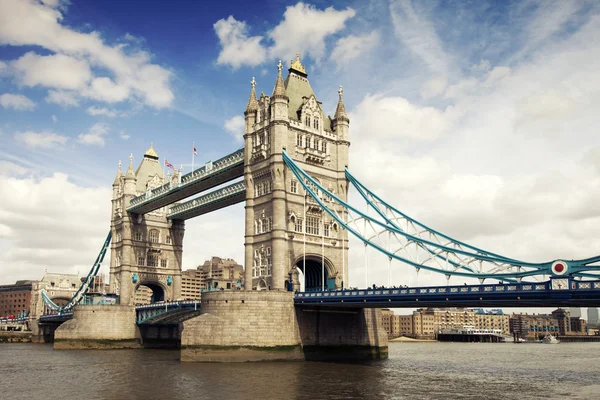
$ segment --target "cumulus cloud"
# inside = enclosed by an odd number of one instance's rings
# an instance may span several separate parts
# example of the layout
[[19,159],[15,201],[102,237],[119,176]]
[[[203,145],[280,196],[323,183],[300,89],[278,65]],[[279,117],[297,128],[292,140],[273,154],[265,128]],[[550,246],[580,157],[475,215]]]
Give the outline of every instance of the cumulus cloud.
[[347,20],[355,16],[356,12],[352,7],[339,11],[330,6],[322,11],[311,5],[300,2],[293,6],[288,6],[285,11],[283,21],[267,34],[275,42],[269,51],[272,57],[283,58],[298,51],[318,61],[322,58],[325,52],[325,38],[343,29]]
[[236,141],[241,142],[243,141],[243,137],[245,128],[245,120],[243,116],[236,115],[225,121],[224,128],[229,134],[233,136]]
[[11,63],[11,66],[15,72],[19,81],[22,85],[31,87],[39,85],[41,86],[66,90],[79,90],[85,87],[92,76],[91,70],[87,61],[79,59],[62,54],[58,54],[46,56],[41,56],[33,52],[29,52]]
[[18,141],[31,148],[44,148],[44,149],[61,147],[67,143],[68,137],[64,136],[51,132],[42,132],[27,131],[23,132],[18,132],[14,134],[14,138]]
[[219,39],[222,49],[217,59],[217,64],[229,65],[236,69],[243,65],[254,66],[262,64],[266,59],[266,49],[261,43],[264,37],[258,36],[248,37],[248,27],[245,22],[236,20],[232,15],[225,19],[221,19],[214,24],[214,29]]
[[430,141],[438,138],[449,131],[462,113],[459,109],[450,106],[443,110],[432,107],[420,107],[411,103],[407,99],[400,97],[386,97],[379,95],[367,95],[350,115],[353,122],[353,127],[360,131],[368,131],[370,137],[381,139],[391,139],[408,138],[419,141]]
[[358,57],[369,51],[378,45],[379,41],[379,34],[376,30],[369,34],[361,35],[350,35],[338,40],[331,54],[331,59],[340,67]]
[[86,111],[89,115],[94,116],[105,116],[109,118],[113,118],[117,115],[117,111],[112,109],[110,109],[103,107],[98,107],[90,106]]
[[31,111],[36,108],[36,104],[31,100],[27,97],[23,95],[17,94],[3,93],[5,94],[0,95],[0,106],[7,109],[11,108],[18,111]]
[[61,90],[74,90],[77,95],[108,102],[117,102],[129,99],[137,99],[145,104],[158,109],[170,106],[174,98],[170,82],[172,74],[169,70],[150,62],[150,55],[142,50],[127,52],[127,46],[118,45],[114,46],[107,45],[98,32],[82,33],[62,25],[64,7],[59,6],[65,2],[52,2],[47,4],[30,1],[0,0],[0,7],[3,11],[0,15],[0,44],[15,46],[39,46],[56,53],[49,56],[40,56],[30,52],[12,64],[18,76],[26,86],[40,85]]
[[[2,283],[13,283],[18,279],[41,279],[46,268],[51,272],[74,273],[82,273],[91,267],[109,228],[110,206],[111,193],[109,187],[95,188],[83,188],[72,183],[67,175],[58,173],[42,178],[31,176],[13,176],[0,167],[0,195],[3,200],[0,205],[0,219],[2,223],[0,238],[4,244],[4,256],[2,266]],[[79,217],[72,218],[73,214]]]
[[[236,20],[233,16],[218,21],[213,25],[220,42],[221,50],[217,59],[218,64],[229,65],[236,70],[244,65],[254,67],[261,64],[270,59],[289,57],[299,51],[305,56],[309,56],[318,61],[325,55],[325,41],[327,37],[344,29],[346,21],[355,16],[356,12],[350,8],[340,11],[330,7],[322,11],[313,6],[300,2],[295,5],[287,7],[282,20],[278,25],[263,36],[248,36],[249,28],[245,22]],[[365,38],[351,38],[342,44],[349,54],[355,55],[357,51],[364,51],[373,45],[377,38],[373,36]],[[268,38],[272,44],[264,44]]]
[[128,134],[123,130],[121,130],[119,134],[119,137],[124,140],[126,140],[130,139],[130,135]]
[[65,108],[70,107],[79,107],[79,102],[78,97],[76,93],[67,91],[49,90],[47,95],[45,99],[46,102],[59,105]]
[[88,145],[104,146],[105,141],[104,137],[110,130],[110,125],[103,123],[96,123],[90,128],[88,132],[79,134],[78,137],[78,142],[83,144]]

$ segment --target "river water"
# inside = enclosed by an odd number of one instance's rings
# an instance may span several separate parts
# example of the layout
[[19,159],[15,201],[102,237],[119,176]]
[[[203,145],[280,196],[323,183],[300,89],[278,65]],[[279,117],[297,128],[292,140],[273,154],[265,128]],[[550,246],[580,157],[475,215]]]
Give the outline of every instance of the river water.
[[283,362],[228,364],[179,363],[179,352],[168,350],[69,350],[54,351],[50,345],[22,344],[0,344],[0,399],[54,400],[91,399],[256,399],[260,400],[283,399],[600,399],[600,343],[563,343],[556,345],[532,344],[450,343],[390,343],[388,360],[373,363],[353,364],[306,362]]

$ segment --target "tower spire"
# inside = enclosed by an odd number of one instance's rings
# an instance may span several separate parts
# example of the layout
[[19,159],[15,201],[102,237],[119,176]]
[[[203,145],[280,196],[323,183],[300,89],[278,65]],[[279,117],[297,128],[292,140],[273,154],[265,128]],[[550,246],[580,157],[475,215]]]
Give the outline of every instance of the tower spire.
[[338,104],[336,110],[334,117],[337,120],[345,120],[348,122],[349,120],[345,107],[343,100],[343,89],[341,85],[340,85],[338,90],[339,98]]
[[121,169],[122,163],[121,165],[121,160],[119,160],[118,165],[118,170],[115,179],[113,183],[113,186],[118,186],[120,182],[120,180],[123,174],[122,173]]
[[254,112],[258,110],[258,104],[256,96],[255,88],[256,84],[255,78],[253,77],[250,83],[251,83],[251,91],[250,98],[249,98],[245,112],[245,114],[252,112]]
[[272,96],[275,97],[285,97],[287,98],[285,90],[285,86],[282,77],[282,71],[283,65],[280,59],[279,62],[277,66],[278,68],[278,74],[275,86],[273,92]]
[[129,163],[128,169],[126,173],[126,179],[135,179],[135,175],[133,167],[133,154],[131,153],[129,157],[130,162]]

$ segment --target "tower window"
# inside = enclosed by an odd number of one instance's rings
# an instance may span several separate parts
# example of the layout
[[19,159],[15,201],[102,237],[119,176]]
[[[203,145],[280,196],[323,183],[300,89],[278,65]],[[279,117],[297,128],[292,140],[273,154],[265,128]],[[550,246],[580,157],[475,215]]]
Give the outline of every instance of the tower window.
[[319,122],[317,118],[316,117],[313,121],[313,127],[316,129],[320,128],[319,127]]
[[290,191],[293,193],[297,193],[297,181],[293,179],[291,180],[291,184]]
[[298,147],[302,147],[303,140],[301,139],[303,139],[302,135],[298,134],[297,137],[297,145]]
[[317,217],[307,217],[306,226],[306,232],[307,234],[318,235],[320,230],[319,231],[320,219]]
[[167,266],[167,260],[165,259],[161,259],[160,261],[160,265],[162,268],[166,268]]
[[324,236],[329,237],[330,235],[330,225],[328,224],[324,224]]
[[309,127],[310,127],[310,117],[308,116],[306,116],[305,121],[305,125]]
[[169,244],[173,243],[172,242],[172,239],[170,235],[167,235],[166,239],[166,243]]
[[322,152],[326,153],[327,151],[327,143],[326,141],[322,141],[321,146],[321,148]]
[[315,150],[318,150],[319,148],[319,141],[316,139],[315,138],[313,145]]
[[145,262],[145,261],[144,257],[138,257],[137,261],[137,265],[140,266],[144,266]]
[[149,231],[149,239],[151,243],[158,243],[159,241],[159,231],[155,229]]
[[295,232],[303,232],[303,219],[301,218],[297,218],[294,224],[294,228]]
[[143,240],[142,239],[142,235],[141,232],[135,232],[134,235],[134,240],[139,241]]

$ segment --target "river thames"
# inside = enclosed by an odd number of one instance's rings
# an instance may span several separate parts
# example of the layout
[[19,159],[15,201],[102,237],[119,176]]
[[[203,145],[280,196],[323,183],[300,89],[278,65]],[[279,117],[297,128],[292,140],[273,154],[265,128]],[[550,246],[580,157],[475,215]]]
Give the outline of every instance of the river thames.
[[600,399],[600,343],[562,343],[558,345],[530,344],[430,343],[391,343],[389,360],[362,364],[319,363],[315,362],[283,362],[228,364],[197,364],[179,363],[177,350],[69,350],[54,351],[50,345],[22,344],[0,344],[0,399],[87,399],[260,399],[566,399]]

